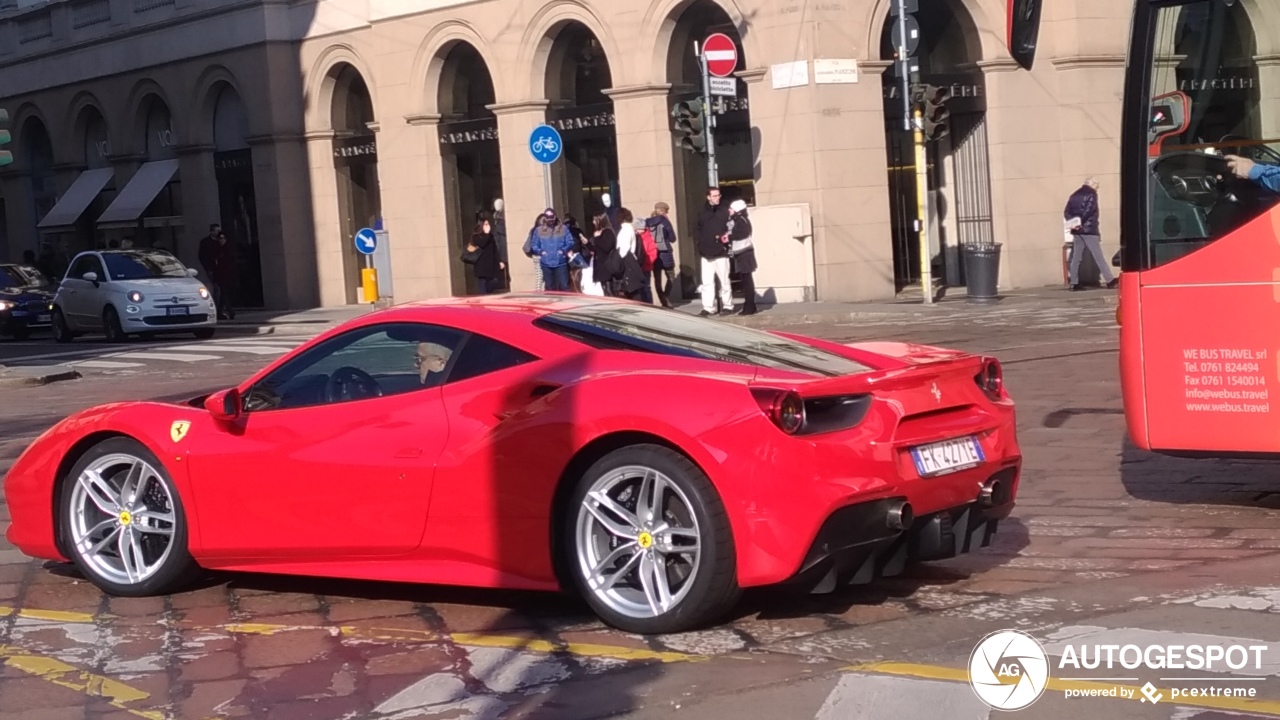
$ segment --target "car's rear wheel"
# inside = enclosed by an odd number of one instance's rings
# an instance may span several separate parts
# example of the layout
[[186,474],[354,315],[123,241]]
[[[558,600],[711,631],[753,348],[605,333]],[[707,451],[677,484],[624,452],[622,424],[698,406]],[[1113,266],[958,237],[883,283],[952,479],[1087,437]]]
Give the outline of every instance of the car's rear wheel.
[[59,504],[61,533],[72,561],[91,582],[110,594],[120,596],[145,596],[174,591],[190,580],[198,569],[187,548],[188,532],[184,509],[175,485],[160,461],[140,443],[128,438],[116,437],[103,441],[86,452],[63,480]]
[[123,330],[119,316],[117,312],[113,306],[107,305],[103,312],[103,326],[107,342],[116,343],[126,342],[128,337]]
[[717,620],[730,610],[739,597],[734,543],[727,515],[714,485],[690,460],[667,448],[655,445],[637,445],[616,450],[595,463],[582,477],[574,492],[565,525],[571,577],[581,594],[605,623],[626,631],[649,634],[680,632]]
[[61,309],[56,307],[53,311],[52,324],[52,333],[56,342],[63,343],[70,343],[74,338],[74,334],[71,330]]

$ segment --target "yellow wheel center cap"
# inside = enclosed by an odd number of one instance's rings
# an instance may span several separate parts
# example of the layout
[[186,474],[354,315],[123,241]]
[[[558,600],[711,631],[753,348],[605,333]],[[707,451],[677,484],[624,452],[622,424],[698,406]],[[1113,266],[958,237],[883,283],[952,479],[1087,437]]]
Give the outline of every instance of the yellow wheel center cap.
[[120,522],[123,526],[127,526],[131,524],[132,518],[131,514],[127,511],[121,511],[119,518]]
[[640,548],[643,549],[649,549],[653,544],[653,536],[647,532],[641,532],[638,537],[637,541]]

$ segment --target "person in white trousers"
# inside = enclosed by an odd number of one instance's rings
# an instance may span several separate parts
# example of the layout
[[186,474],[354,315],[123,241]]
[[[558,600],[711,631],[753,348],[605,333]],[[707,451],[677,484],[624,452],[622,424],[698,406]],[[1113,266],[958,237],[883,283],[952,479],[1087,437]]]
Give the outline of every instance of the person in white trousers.
[[702,307],[701,316],[711,316],[717,314],[717,301],[716,284],[719,283],[719,313],[725,315],[732,314],[734,306],[730,281],[730,261],[727,230],[729,215],[727,208],[721,204],[721,190],[717,187],[708,189],[706,206],[699,213],[696,230],[696,240],[701,262],[701,293]]

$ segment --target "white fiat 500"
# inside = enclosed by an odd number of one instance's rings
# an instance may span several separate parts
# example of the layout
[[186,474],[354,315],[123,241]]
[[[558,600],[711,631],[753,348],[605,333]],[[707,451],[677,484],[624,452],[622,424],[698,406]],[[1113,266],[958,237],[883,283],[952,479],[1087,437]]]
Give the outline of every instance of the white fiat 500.
[[216,308],[210,292],[196,276],[198,271],[186,267],[169,252],[151,249],[84,251],[75,257],[54,298],[52,314],[53,335],[58,342],[68,342],[82,333],[103,332],[110,342],[124,341],[129,335],[192,330],[197,338],[213,337],[217,320]]

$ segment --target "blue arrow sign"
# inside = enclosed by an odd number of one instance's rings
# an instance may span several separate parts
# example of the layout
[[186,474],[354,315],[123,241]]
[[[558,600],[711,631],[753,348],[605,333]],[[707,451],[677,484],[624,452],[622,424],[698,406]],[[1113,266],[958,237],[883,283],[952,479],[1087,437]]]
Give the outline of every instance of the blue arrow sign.
[[377,245],[377,238],[374,230],[367,228],[363,228],[355,234],[354,239],[356,249],[362,254],[367,255],[371,255],[375,252]]
[[557,161],[562,155],[562,138],[556,129],[548,125],[540,125],[533,130],[529,139],[529,148],[534,159],[543,164],[551,164]]

